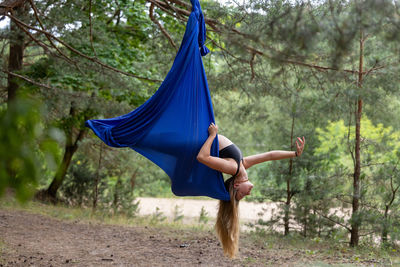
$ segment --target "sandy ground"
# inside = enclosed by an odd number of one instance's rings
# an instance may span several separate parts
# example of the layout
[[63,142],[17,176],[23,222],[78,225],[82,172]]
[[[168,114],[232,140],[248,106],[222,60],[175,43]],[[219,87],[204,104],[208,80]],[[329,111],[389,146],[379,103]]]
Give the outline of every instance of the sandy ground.
[[[153,215],[159,207],[159,211],[169,218],[173,218],[177,210],[184,216],[184,222],[194,222],[199,219],[202,208],[207,212],[207,217],[214,219],[216,217],[218,205],[218,200],[191,199],[187,198],[136,198],[140,201],[139,208],[139,215]],[[243,222],[254,222],[259,219],[268,220],[272,217],[273,213],[277,211],[279,205],[275,203],[254,203],[241,201],[239,206],[240,210],[240,217]]]
[[[207,217],[211,218],[208,225],[212,225],[215,221],[218,205],[218,200],[207,199],[175,198],[136,198],[139,202],[139,215],[150,215],[155,214],[156,209],[172,221],[175,216],[175,212],[184,216],[182,221],[185,223],[192,224],[198,222],[202,208],[207,212]],[[280,209],[278,203],[271,202],[265,203],[261,203],[247,202],[242,200],[239,205],[241,226],[241,230],[244,231],[252,230],[253,228],[246,226],[250,223],[256,223],[258,220],[269,221],[279,213]],[[336,209],[332,209],[330,214],[335,214],[346,219],[350,219],[351,210]],[[280,226],[274,226],[274,231],[283,232],[283,220]],[[301,227],[296,225],[296,222],[291,220],[290,223],[292,227]]]

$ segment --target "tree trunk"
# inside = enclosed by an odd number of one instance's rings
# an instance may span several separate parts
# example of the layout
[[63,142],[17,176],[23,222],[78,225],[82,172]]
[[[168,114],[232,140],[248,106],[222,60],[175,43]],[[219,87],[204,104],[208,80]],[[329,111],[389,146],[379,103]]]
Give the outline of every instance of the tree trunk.
[[[287,194],[287,199],[285,203],[284,224],[284,234],[286,237],[289,233],[289,223],[290,211],[289,213],[290,205],[290,194]],[[288,188],[290,186],[290,182],[288,179],[287,184]]]
[[303,236],[306,237],[307,237],[308,223],[307,217],[308,217],[309,210],[306,208],[304,208],[303,215],[304,216],[303,223]]
[[130,181],[131,186],[131,190],[134,191],[136,183],[136,180],[139,168],[137,168],[132,175]]
[[119,191],[121,187],[121,179],[119,174],[117,180],[117,181],[114,188],[114,197],[113,201],[114,213],[115,215],[118,211],[118,205],[120,201],[119,200]]
[[[25,47],[25,33],[16,25],[14,21],[11,21],[10,24],[10,46],[8,66],[8,71],[13,72],[18,71],[22,69],[23,61],[23,55]],[[15,80],[16,78],[10,74],[8,74],[8,82],[7,87],[8,97],[7,101],[8,105],[15,99],[17,94],[18,88],[18,84]],[[14,16],[24,21],[28,13],[28,6],[24,3],[14,9]]]
[[316,216],[317,214],[315,210],[313,208],[313,214],[317,221],[317,236],[320,237],[321,237],[322,229],[321,222],[320,218],[322,217],[320,215]]
[[[286,193],[287,193],[285,205],[284,222],[284,234],[285,236],[289,234],[289,227],[290,213],[290,209],[291,199],[293,195],[291,191],[290,184],[292,176],[293,161],[292,158],[289,161],[289,170],[288,177],[286,181],[287,188],[286,189]],[[292,118],[291,135],[291,150],[293,150],[293,142],[294,122],[294,114]]]
[[387,204],[385,208],[384,219],[383,227],[382,231],[381,238],[383,244],[387,244],[388,238],[388,215],[389,207]]
[[[357,108],[355,114],[356,127],[355,158],[355,163],[353,179],[353,190],[352,211],[351,230],[350,247],[358,246],[359,240],[359,227],[361,223],[360,219],[358,215],[359,211],[360,191],[361,158],[360,154],[361,134],[360,136],[361,125],[362,109],[363,101],[361,96],[359,96],[357,102]],[[363,61],[364,39],[362,31],[360,34],[360,49],[359,62],[358,81],[358,85],[360,91],[362,87],[363,71]]]
[[392,196],[390,202],[385,205],[384,220],[382,232],[381,236],[382,242],[385,246],[387,244],[388,238],[388,234],[389,220],[388,215],[389,217],[389,211],[396,197],[396,194],[398,190],[400,187],[400,185],[399,185],[395,188],[394,189],[393,182],[393,174],[390,179],[391,179],[391,186]]
[[47,195],[54,199],[56,198],[56,194],[64,179],[66,174],[72,158],[78,147],[78,141],[80,141],[83,137],[86,131],[87,130],[80,130],[77,138],[73,144],[66,144],[63,159],[52,182],[47,190]]
[[[55,201],[57,192],[63,181],[67,172],[69,166],[72,158],[74,154],[78,148],[78,144],[83,138],[87,130],[85,129],[79,129],[76,138],[73,142],[74,130],[74,126],[66,126],[69,127],[66,131],[66,142],[64,155],[61,163],[52,182],[49,187],[44,193],[43,197],[48,198],[49,196],[51,200]],[[75,112],[73,102],[70,109],[70,116],[72,117],[76,115],[76,110]]]
[[98,196],[98,192],[99,174],[101,166],[102,154],[103,146],[103,142],[101,142],[100,145],[99,159],[98,164],[98,168],[96,174],[95,186],[94,190],[93,199],[93,209],[96,209],[97,205]]

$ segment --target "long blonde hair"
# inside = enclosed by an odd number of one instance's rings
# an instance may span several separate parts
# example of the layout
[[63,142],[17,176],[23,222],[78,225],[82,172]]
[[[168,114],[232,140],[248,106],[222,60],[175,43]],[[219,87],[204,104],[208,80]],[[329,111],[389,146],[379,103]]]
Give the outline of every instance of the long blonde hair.
[[236,200],[236,189],[234,189],[234,181],[235,177],[232,177],[225,181],[225,186],[229,192],[230,196],[230,201],[226,201],[220,200],[219,205],[218,213],[215,226],[217,235],[219,238],[223,248],[224,254],[231,258],[235,258],[238,251],[239,231],[239,210],[238,206],[240,202]]

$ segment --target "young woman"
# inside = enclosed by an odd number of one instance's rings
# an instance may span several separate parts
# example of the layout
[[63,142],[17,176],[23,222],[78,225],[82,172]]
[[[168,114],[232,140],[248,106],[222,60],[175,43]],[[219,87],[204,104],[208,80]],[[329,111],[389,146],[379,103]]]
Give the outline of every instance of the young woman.
[[218,131],[217,125],[212,122],[208,129],[209,136],[198,153],[197,160],[209,167],[224,173],[232,175],[232,177],[225,181],[225,186],[230,195],[230,201],[224,201],[220,200],[216,224],[216,228],[217,234],[221,242],[225,254],[232,258],[235,256],[238,250],[239,226],[238,205],[240,200],[245,196],[250,194],[254,185],[249,181],[246,169],[256,164],[272,160],[277,160],[301,156],[305,143],[305,137],[301,138],[297,137],[296,144],[296,151],[271,151],[242,158],[242,154],[239,148],[223,135],[218,135],[219,149],[219,157],[210,156],[210,151],[213,141],[217,135]]

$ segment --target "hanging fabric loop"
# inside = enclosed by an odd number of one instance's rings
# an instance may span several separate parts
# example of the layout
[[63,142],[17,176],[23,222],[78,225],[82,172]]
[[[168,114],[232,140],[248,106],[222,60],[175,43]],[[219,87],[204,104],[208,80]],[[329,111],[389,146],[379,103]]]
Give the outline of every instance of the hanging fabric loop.
[[[210,123],[215,121],[207,80],[201,56],[206,55],[209,51],[205,45],[206,31],[203,14],[198,0],[192,0],[192,11],[189,17],[182,43],[169,72],[156,93],[142,105],[129,113],[115,118],[86,121],[85,125],[91,128],[96,135],[104,141],[107,145],[115,147],[130,147],[156,164],[165,171],[171,180],[171,189],[176,196],[206,196],[227,201],[231,198],[224,185],[222,174],[198,162],[196,157],[202,145],[208,137],[208,127]],[[211,156],[218,156],[218,141],[216,137],[211,149]]]

